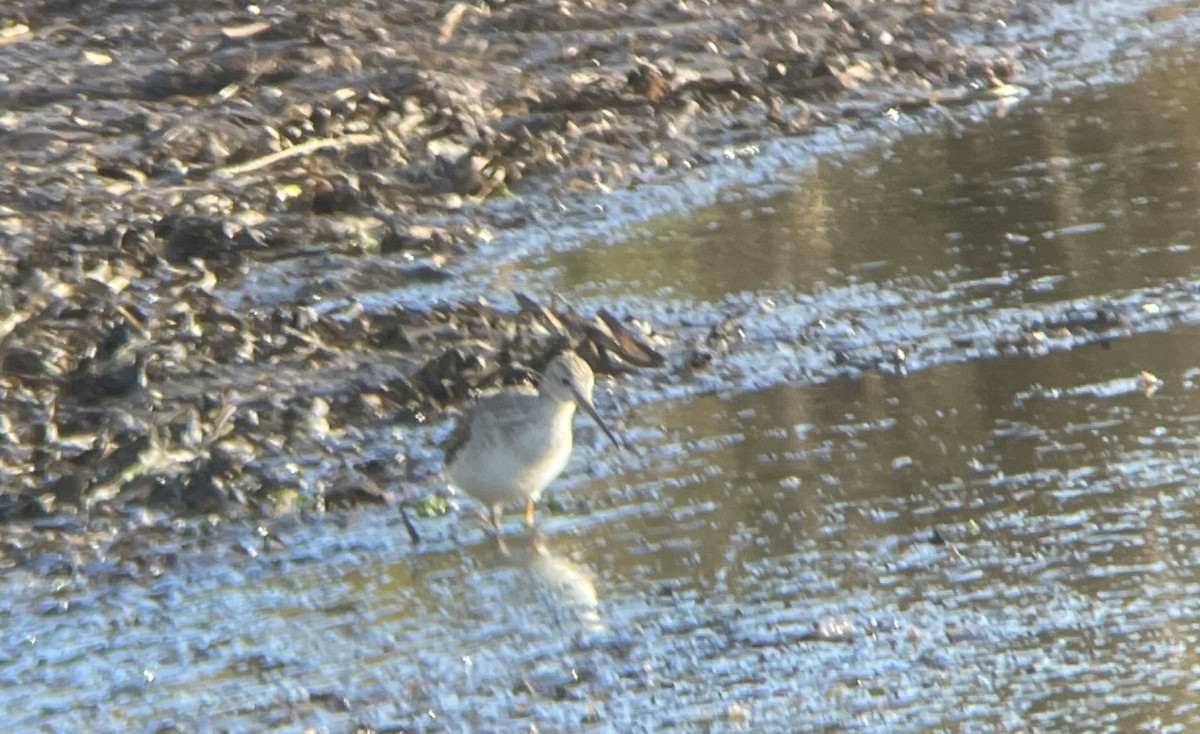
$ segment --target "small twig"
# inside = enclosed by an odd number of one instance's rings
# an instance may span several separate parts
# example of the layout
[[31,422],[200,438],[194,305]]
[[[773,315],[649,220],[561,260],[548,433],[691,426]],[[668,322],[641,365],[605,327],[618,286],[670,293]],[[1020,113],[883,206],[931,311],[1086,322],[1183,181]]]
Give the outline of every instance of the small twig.
[[408,515],[404,505],[400,505],[399,508],[400,514],[413,545],[417,545],[422,541],[416,529]]
[[378,133],[354,133],[335,138],[322,138],[309,140],[303,143],[236,165],[224,167],[215,171],[214,176],[229,178],[266,167],[288,158],[305,155],[317,150],[372,144],[380,141],[381,137]]
[[440,25],[438,40],[438,45],[444,45],[450,41],[456,28],[465,14],[471,7],[465,2],[455,3],[447,13]]

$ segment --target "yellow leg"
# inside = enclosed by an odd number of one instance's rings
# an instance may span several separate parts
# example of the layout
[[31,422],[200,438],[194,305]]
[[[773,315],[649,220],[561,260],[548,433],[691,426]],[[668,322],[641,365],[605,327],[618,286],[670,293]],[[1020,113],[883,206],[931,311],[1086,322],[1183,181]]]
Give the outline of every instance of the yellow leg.
[[532,528],[534,523],[534,511],[535,505],[534,500],[532,498],[527,499],[524,516],[524,522],[527,527]]
[[496,531],[498,532],[500,528],[501,517],[503,512],[503,508],[501,503],[497,503],[492,506],[491,517],[491,522]]

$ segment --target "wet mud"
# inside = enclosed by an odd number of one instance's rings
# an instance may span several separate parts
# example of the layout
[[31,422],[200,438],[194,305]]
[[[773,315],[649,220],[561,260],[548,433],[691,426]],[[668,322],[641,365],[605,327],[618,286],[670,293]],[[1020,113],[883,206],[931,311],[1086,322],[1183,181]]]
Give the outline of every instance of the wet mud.
[[[405,481],[432,469],[407,466],[403,455],[346,458],[360,431],[433,422],[477,389],[526,378],[560,348],[577,348],[601,375],[639,369],[705,370],[736,326],[724,317],[709,324],[652,324],[653,316],[611,309],[583,314],[542,294],[496,306],[467,296],[460,301],[363,307],[355,293],[454,281],[452,264],[501,231],[547,220],[565,202],[663,179],[718,159],[717,150],[887,111],[1005,94],[1026,50],[998,29],[1039,20],[1039,3],[993,3],[951,8],[934,3],[641,3],[632,14],[626,6],[548,3],[412,4],[385,9],[308,2],[276,9],[217,3],[193,10],[158,2],[16,3],[0,16],[0,54],[5,70],[0,121],[0,227],[3,231],[0,373],[2,396],[0,518],[14,527],[0,546],[6,564],[22,564],[71,538],[84,558],[118,554],[120,528],[172,530],[175,519],[210,515],[256,517],[411,497]],[[254,275],[283,263],[288,275],[263,286]]]
[[[752,731],[923,732],[932,730],[1193,731],[1200,565],[1197,340],[1200,318],[1196,37],[1200,3],[959,4],[458,4],[372,8],[213,6],[194,11],[124,0],[78,9],[54,2],[7,5],[0,26],[0,138],[0,224],[7,244],[0,256],[0,569],[0,728],[22,731]],[[445,492],[439,446],[462,402],[481,389],[528,379],[562,348],[576,349],[599,372],[598,409],[635,451],[615,452],[596,428],[579,421],[572,461],[539,508],[537,530],[485,528],[468,499]],[[928,44],[944,65],[904,66],[887,53]]]

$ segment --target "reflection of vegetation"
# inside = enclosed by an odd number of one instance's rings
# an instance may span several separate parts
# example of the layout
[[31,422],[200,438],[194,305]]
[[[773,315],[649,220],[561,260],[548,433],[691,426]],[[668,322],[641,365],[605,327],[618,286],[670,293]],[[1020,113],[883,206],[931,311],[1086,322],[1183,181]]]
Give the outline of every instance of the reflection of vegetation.
[[728,293],[772,287],[810,287],[814,273],[820,275],[825,270],[819,266],[826,248],[825,225],[832,212],[826,202],[821,184],[811,175],[795,184],[805,196],[790,198],[791,194],[765,199],[745,198],[698,209],[683,215],[665,215],[639,225],[638,234],[615,243],[597,242],[552,257],[551,266],[562,268],[566,280],[572,287],[618,283],[627,291],[648,296],[661,295],[665,288],[681,294],[713,301]]
[[715,302],[732,292],[811,291],[822,280],[845,275],[880,282],[904,273],[918,277],[988,278],[1011,272],[1038,278],[1064,278],[1053,297],[1072,297],[1130,287],[1178,272],[1180,254],[1127,261],[1129,251],[1165,251],[1180,238],[1191,245],[1198,169],[1195,163],[1200,135],[1186,103],[1164,108],[1161,99],[1191,100],[1197,96],[1195,62],[1169,62],[1129,83],[1110,87],[1104,95],[1036,102],[988,111],[989,115],[945,135],[916,132],[843,158],[827,157],[800,172],[783,192],[761,199],[738,195],[682,215],[666,215],[637,225],[638,234],[615,243],[599,242],[551,258],[571,288],[600,288],[612,296],[612,284],[645,297],[673,294]]

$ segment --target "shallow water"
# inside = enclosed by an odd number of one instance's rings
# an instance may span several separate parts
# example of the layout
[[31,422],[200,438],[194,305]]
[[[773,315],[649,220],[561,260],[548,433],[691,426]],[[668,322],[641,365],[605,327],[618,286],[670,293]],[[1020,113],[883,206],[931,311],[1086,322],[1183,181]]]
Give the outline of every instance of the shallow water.
[[[1200,102],[1200,65],[1187,50],[1166,50],[1133,79],[938,117],[883,144],[782,170],[764,186],[728,190],[718,204],[641,223],[625,241],[571,248],[531,259],[529,280],[586,302],[620,300],[705,318],[736,314],[746,337],[710,375],[690,382],[676,375],[604,385],[601,407],[622,420],[642,455],[615,456],[587,429],[567,473],[551,491],[563,511],[540,510],[541,539],[513,530],[498,544],[465,511],[419,523],[428,542],[412,549],[395,514],[374,508],[292,528],[285,549],[247,556],[224,547],[184,557],[154,581],[101,583],[10,574],[1,613],[0,724],[5,730],[194,731],[248,730],[543,731],[1194,731],[1200,724],[1200,527],[1195,520],[1200,471],[1199,254],[1200,131],[1191,112]],[[1101,307],[1125,317],[1111,328],[1057,333],[1052,316]],[[853,366],[806,338],[835,329]],[[1041,341],[1015,349],[1002,335],[1044,326]],[[902,370],[884,358],[899,346],[908,353]]]
[[1003,110],[987,108],[978,119],[930,125],[940,134],[904,133],[892,147],[844,156],[828,156],[773,186],[725,191],[720,203],[636,227],[631,236],[615,244],[598,241],[535,261],[551,285],[575,293],[718,301],[730,293],[800,291],[849,282],[890,283],[903,276],[938,282],[1016,276],[1002,285],[1024,301],[1103,294],[1152,284],[1185,272],[1196,263],[1195,204],[1200,133],[1194,124],[1196,63],[1183,51],[1173,51],[1132,83],[1070,91]]

